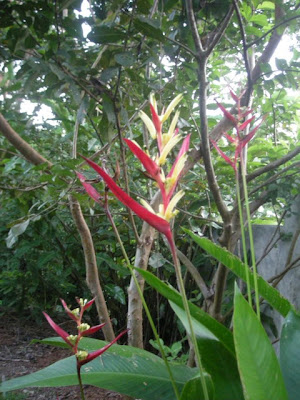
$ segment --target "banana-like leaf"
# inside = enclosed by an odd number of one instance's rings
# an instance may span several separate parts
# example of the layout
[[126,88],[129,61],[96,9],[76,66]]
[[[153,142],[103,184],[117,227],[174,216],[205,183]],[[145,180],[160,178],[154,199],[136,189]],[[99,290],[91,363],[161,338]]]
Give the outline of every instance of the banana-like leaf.
[[[223,325],[221,324],[204,311],[190,302],[188,302],[191,315],[194,320],[198,322],[197,327],[197,335],[207,339],[218,340],[234,355],[235,353],[232,333]],[[146,281],[153,288],[170,301],[184,310],[181,294],[173,288],[167,285],[151,273],[142,269],[135,268]]]
[[[174,400],[175,397],[169,375],[162,359],[146,351],[128,346],[113,345],[110,349],[105,352],[102,356],[83,366],[81,370],[83,384],[87,384],[111,390],[140,399],[149,400]],[[0,391],[5,392],[20,389],[27,387],[51,387],[77,385],[76,361],[74,356],[56,362],[40,371],[4,382],[1,386]],[[171,363],[171,370],[180,393],[187,382],[195,377],[198,372],[198,368],[192,368],[182,365]],[[83,338],[80,344],[80,348],[84,350],[91,351],[98,349],[104,346],[106,342],[88,338]],[[45,340],[44,343],[57,345],[61,346],[63,341],[59,338]],[[209,385],[210,378],[206,376]]]
[[[201,358],[202,364],[206,372],[210,374],[214,386],[215,394],[214,400],[240,400],[244,399],[243,392],[236,360],[235,356],[219,341],[208,336],[204,337],[202,334],[202,328],[200,323],[192,317],[192,322]],[[189,325],[187,319],[185,311],[183,309],[172,302],[170,302],[172,308],[183,324],[187,332],[190,333]],[[196,385],[194,381],[192,385]]]
[[239,290],[236,285],[235,292],[235,304],[233,320],[234,332],[234,339],[235,343],[237,360],[244,391],[245,399],[250,400],[288,400],[287,392],[285,386],[278,360],[271,343],[261,323],[252,309]]
[[[215,244],[207,238],[197,236],[192,232],[186,229],[183,230],[189,234],[194,241],[203,249],[224,265],[240,278],[246,282],[246,265],[237,257],[225,249]],[[292,304],[267,282],[260,276],[258,274],[258,290],[260,295],[275,309],[285,318],[289,311],[293,308]],[[250,271],[250,284],[252,289],[254,289],[253,273]]]
[[298,400],[300,392],[300,315],[292,310],[286,318],[282,329],[280,343],[280,363],[284,380],[285,382],[289,397],[289,400]]

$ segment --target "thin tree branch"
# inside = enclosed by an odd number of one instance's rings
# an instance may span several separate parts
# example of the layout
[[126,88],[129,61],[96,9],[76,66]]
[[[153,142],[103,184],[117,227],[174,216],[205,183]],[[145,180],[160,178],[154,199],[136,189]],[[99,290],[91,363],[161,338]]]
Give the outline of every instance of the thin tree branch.
[[249,182],[261,175],[267,172],[271,171],[275,169],[281,165],[287,162],[296,156],[300,153],[300,145],[293,150],[281,158],[270,163],[263,167],[257,169],[251,173],[246,177],[247,181],[248,182]]
[[222,37],[232,17],[234,9],[235,8],[231,5],[226,15],[223,20],[217,27],[216,32],[214,32],[214,35],[211,41],[210,41],[206,51],[206,55],[209,56]]
[[196,49],[197,55],[196,53],[196,57],[199,61],[199,58],[204,56],[204,51],[200,36],[198,30],[197,23],[195,17],[195,13],[194,15],[192,0],[187,0],[186,2],[187,14],[191,29],[194,42]]
[[264,34],[258,38],[251,42],[246,45],[247,48],[249,48],[258,43],[267,36],[274,31],[279,27],[286,24],[292,20],[300,18],[300,15],[295,15],[293,16],[288,18],[281,22],[276,24],[269,30]]
[[18,135],[12,128],[0,112],[0,130],[2,133],[17,150],[31,163],[35,165],[40,165],[38,164],[46,163],[50,169],[53,164],[41,155],[31,146]]
[[243,49],[243,57],[247,74],[247,84],[248,88],[252,88],[252,79],[251,72],[248,55],[247,50],[246,35],[243,23],[242,18],[237,0],[233,0],[233,6],[234,8],[236,13],[239,26],[242,39]]

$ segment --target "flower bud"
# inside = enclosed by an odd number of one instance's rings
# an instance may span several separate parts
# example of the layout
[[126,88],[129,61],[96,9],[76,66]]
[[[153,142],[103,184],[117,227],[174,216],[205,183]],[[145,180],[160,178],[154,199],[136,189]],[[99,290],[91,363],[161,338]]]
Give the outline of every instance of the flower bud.
[[89,329],[90,329],[90,325],[86,323],[83,323],[78,326],[78,330],[81,332],[83,332]]
[[88,352],[84,351],[78,351],[76,354],[77,359],[80,361],[86,360],[88,356]]

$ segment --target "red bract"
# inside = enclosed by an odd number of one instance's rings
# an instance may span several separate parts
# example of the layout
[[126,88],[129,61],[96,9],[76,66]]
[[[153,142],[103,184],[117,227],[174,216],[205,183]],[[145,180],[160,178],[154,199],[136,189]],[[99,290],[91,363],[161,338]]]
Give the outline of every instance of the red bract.
[[84,360],[78,361],[78,364],[81,366],[91,361],[99,356],[100,356],[122,337],[128,330],[125,330],[119,334],[113,341],[106,345],[102,348],[98,350],[92,352],[88,354],[87,358]]
[[45,317],[50,325],[55,331],[68,345],[72,350],[73,354],[76,355],[78,376],[80,377],[80,370],[81,366],[91,361],[102,354],[118,340],[122,336],[128,331],[126,330],[122,332],[111,342],[102,348],[98,350],[94,351],[90,353],[83,351],[78,351],[79,342],[82,337],[86,336],[91,335],[103,328],[104,323],[90,328],[88,324],[82,324],[82,319],[83,313],[95,302],[95,298],[89,301],[77,298],[77,301],[80,307],[80,311],[79,311],[77,316],[74,314],[77,314],[77,308],[75,313],[70,310],[64,300],[61,300],[64,308],[67,313],[71,319],[75,320],[77,324],[77,336],[70,335],[56,324],[49,316],[49,315],[44,312],[43,313]]
[[238,96],[230,90],[231,97],[236,101],[238,114],[236,118],[221,105],[217,102],[218,106],[222,111],[225,116],[233,122],[236,133],[236,137],[232,137],[230,134],[224,133],[225,137],[232,143],[236,146],[235,153],[234,161],[231,159],[220,149],[215,141],[211,139],[211,142],[218,152],[226,162],[232,166],[235,171],[237,171],[237,162],[241,155],[243,149],[247,144],[253,137],[260,126],[264,119],[254,128],[245,136],[241,136],[241,132],[245,130],[250,123],[254,120],[254,116],[240,124],[238,123],[253,111],[251,110],[241,111],[240,103],[242,95]]
[[92,185],[86,182],[86,178],[81,173],[77,172],[76,171],[77,176],[84,187],[86,191],[93,200],[102,205],[103,205],[102,201],[99,200],[102,199],[102,197]]
[[67,339],[69,336],[69,334],[57,325],[50,317],[47,313],[43,312],[44,315],[50,325],[61,338],[72,348],[73,346],[69,340]]
[[139,159],[150,176],[160,184],[162,183],[160,172],[161,168],[157,165],[155,161],[150,158],[139,146],[132,141],[128,139],[124,138],[123,140],[124,140],[134,155]]
[[168,236],[171,232],[170,224],[164,219],[160,217],[148,210],[137,202],[132,198],[117,185],[114,181],[104,170],[91,160],[85,157],[83,157],[88,164],[102,177],[108,187],[112,192],[125,206],[129,208],[141,218],[160,232]]

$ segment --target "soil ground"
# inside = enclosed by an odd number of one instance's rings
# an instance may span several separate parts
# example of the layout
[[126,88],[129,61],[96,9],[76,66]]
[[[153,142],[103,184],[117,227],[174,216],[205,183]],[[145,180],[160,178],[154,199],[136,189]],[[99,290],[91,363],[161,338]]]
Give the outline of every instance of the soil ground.
[[[69,351],[39,344],[31,344],[32,339],[42,339],[48,337],[55,336],[53,331],[45,321],[41,326],[31,321],[21,321],[14,317],[6,317],[0,317],[0,376],[3,381],[37,371],[57,361],[70,355]],[[79,388],[73,387],[53,388],[29,388],[11,393],[6,394],[5,400],[80,400]],[[119,394],[94,387],[88,386],[85,389],[86,400],[121,400],[124,398]],[[64,324],[64,329],[68,331],[68,327]],[[0,394],[0,399],[4,398]]]

